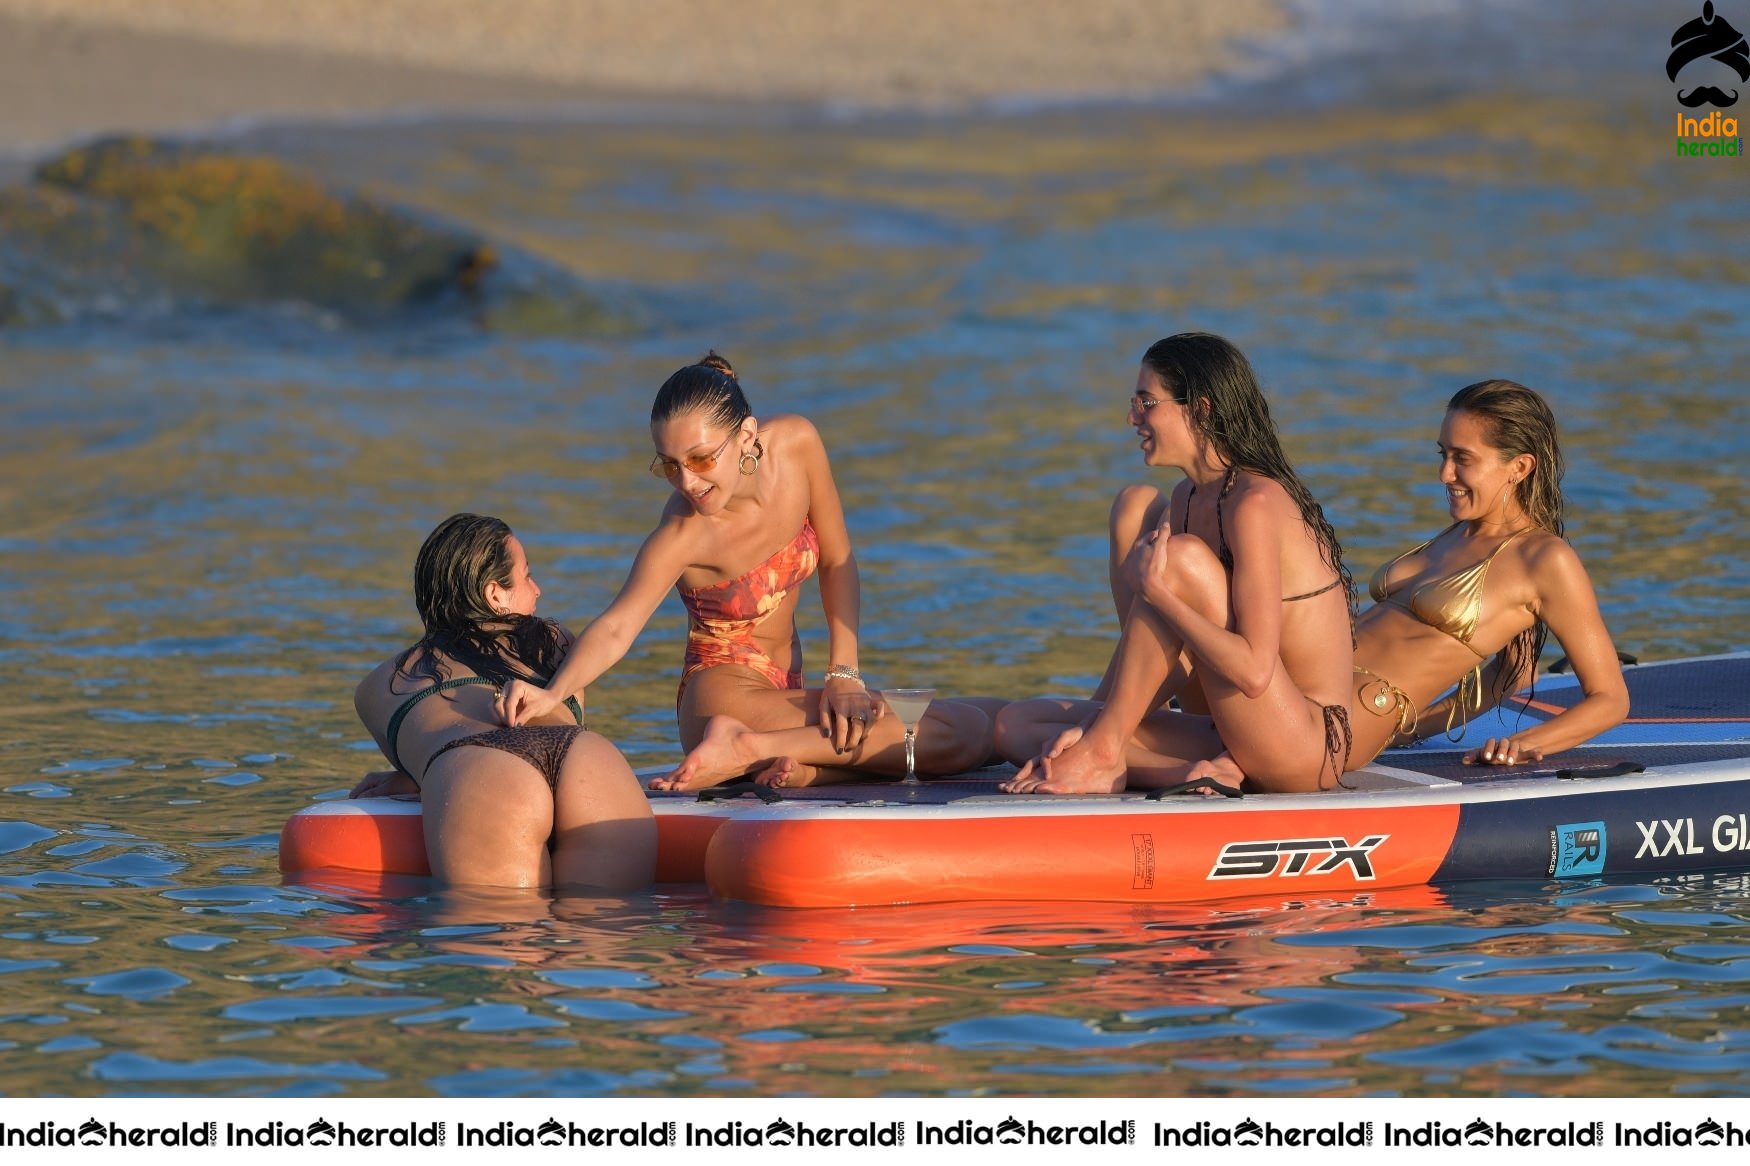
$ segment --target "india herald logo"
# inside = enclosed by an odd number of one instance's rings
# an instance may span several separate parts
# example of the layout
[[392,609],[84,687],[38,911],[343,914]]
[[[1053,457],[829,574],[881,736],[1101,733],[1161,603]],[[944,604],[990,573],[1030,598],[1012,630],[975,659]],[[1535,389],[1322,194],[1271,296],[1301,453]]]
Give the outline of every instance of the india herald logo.
[[[1691,20],[1680,27],[1671,38],[1672,50],[1666,62],[1667,76],[1673,83],[1690,63],[1710,60],[1718,64],[1707,66],[1717,76],[1723,76],[1727,70],[1736,74],[1741,84],[1750,82],[1750,46],[1743,35],[1722,15],[1717,14],[1713,0],[1706,1],[1700,18]],[[1735,88],[1729,92],[1717,85],[1705,83],[1708,78],[1703,77],[1704,82],[1678,94],[1678,102],[1691,110],[1705,104],[1727,109],[1738,101],[1739,93]]]
[[1264,878],[1279,874],[1284,877],[1328,874],[1348,866],[1357,880],[1372,881],[1376,876],[1370,856],[1390,835],[1368,835],[1352,846],[1345,838],[1325,838],[1236,842],[1224,846],[1207,878],[1212,879]]

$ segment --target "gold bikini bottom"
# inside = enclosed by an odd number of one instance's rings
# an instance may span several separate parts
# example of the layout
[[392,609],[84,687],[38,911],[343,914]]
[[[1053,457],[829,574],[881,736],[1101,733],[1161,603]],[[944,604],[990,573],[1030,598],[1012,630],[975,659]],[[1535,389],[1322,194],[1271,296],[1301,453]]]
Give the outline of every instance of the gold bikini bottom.
[[[1404,690],[1377,674],[1356,664],[1353,673],[1372,678],[1357,688],[1357,706],[1375,715],[1396,719],[1395,729],[1381,748],[1412,743],[1417,739],[1415,731],[1421,715],[1418,706]],[[1482,710],[1482,667],[1480,663],[1461,678],[1447,719],[1446,730],[1449,740],[1456,741],[1468,723],[1469,716]]]

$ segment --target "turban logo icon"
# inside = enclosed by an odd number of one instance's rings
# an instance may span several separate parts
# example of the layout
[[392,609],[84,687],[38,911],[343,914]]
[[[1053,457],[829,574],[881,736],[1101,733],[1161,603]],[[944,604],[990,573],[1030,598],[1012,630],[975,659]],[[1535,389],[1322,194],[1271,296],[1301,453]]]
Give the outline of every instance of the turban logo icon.
[[[1671,37],[1672,50],[1666,62],[1667,77],[1675,83],[1684,67],[1705,58],[1720,63],[1735,72],[1741,82],[1750,83],[1750,42],[1723,16],[1717,14],[1712,0],[1703,4],[1701,16],[1682,25]],[[1735,104],[1740,96],[1736,88],[1729,93],[1716,86],[1705,83],[1678,94],[1678,102],[1688,108],[1697,108],[1705,104],[1725,108]]]

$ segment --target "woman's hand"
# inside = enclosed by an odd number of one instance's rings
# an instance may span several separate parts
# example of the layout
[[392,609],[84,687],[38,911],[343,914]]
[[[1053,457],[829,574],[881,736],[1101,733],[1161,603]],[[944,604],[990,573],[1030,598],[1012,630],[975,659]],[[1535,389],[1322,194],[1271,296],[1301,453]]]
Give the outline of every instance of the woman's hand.
[[1043,743],[1037,758],[1041,762],[1054,759],[1081,740],[1092,717],[1080,724],[1068,727],[1052,738]]
[[502,724],[513,726],[528,724],[558,708],[563,702],[563,698],[555,692],[519,679],[513,679],[499,691],[494,703],[494,712]]
[[410,776],[397,770],[369,771],[349,792],[349,799],[419,794],[419,788]]
[[866,739],[869,725],[886,714],[885,704],[876,702],[861,681],[841,676],[828,678],[822,689],[819,712],[819,722],[822,734],[831,740],[835,750],[840,753],[853,753]]
[[1468,751],[1463,758],[1463,763],[1469,765],[1487,765],[1508,766],[1541,761],[1544,756],[1543,751],[1534,745],[1525,744],[1520,737],[1490,738],[1481,748]]
[[1148,573],[1146,567],[1152,551],[1161,539],[1160,530],[1150,530],[1142,533],[1131,546],[1120,567],[1120,574],[1131,592],[1138,595],[1143,593]]
[[1049,763],[1081,740],[1097,715],[1096,711],[1090,714],[1079,724],[1068,726],[1057,734],[1043,742],[1037,755],[1020,767],[1015,776],[1004,788],[1007,792],[1023,792],[1007,788],[1009,784],[1024,781],[1037,774],[1040,781],[1049,777]]
[[1166,584],[1170,556],[1176,553],[1165,530],[1157,529],[1146,534],[1137,541],[1126,561],[1127,581],[1133,591],[1158,611],[1163,607],[1170,590]]

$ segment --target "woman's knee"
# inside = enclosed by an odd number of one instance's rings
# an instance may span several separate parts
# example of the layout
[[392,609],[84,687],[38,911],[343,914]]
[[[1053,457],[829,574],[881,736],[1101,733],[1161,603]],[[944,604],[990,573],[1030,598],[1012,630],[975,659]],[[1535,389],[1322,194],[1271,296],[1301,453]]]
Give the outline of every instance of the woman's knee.
[[1115,497],[1109,516],[1109,536],[1115,558],[1121,559],[1144,531],[1158,524],[1160,511],[1166,500],[1158,488],[1149,485],[1134,484],[1122,488]]
[[1229,581],[1226,569],[1206,542],[1192,534],[1178,534],[1166,538],[1161,580],[1179,598],[1219,624],[1225,623]]
[[973,705],[944,701],[931,706],[919,731],[920,767],[936,774],[950,774],[964,772],[982,766],[990,753],[991,721],[984,711]]
[[1018,701],[1001,710],[995,718],[992,727],[992,746],[996,753],[1006,759],[1013,760],[1015,742],[1028,728],[1030,720],[1024,706],[1034,702]]
[[994,750],[1008,762],[1020,764],[1036,756],[1046,736],[1063,728],[1064,712],[1060,702],[1046,700],[1030,700],[1011,703],[998,714],[992,727]]

